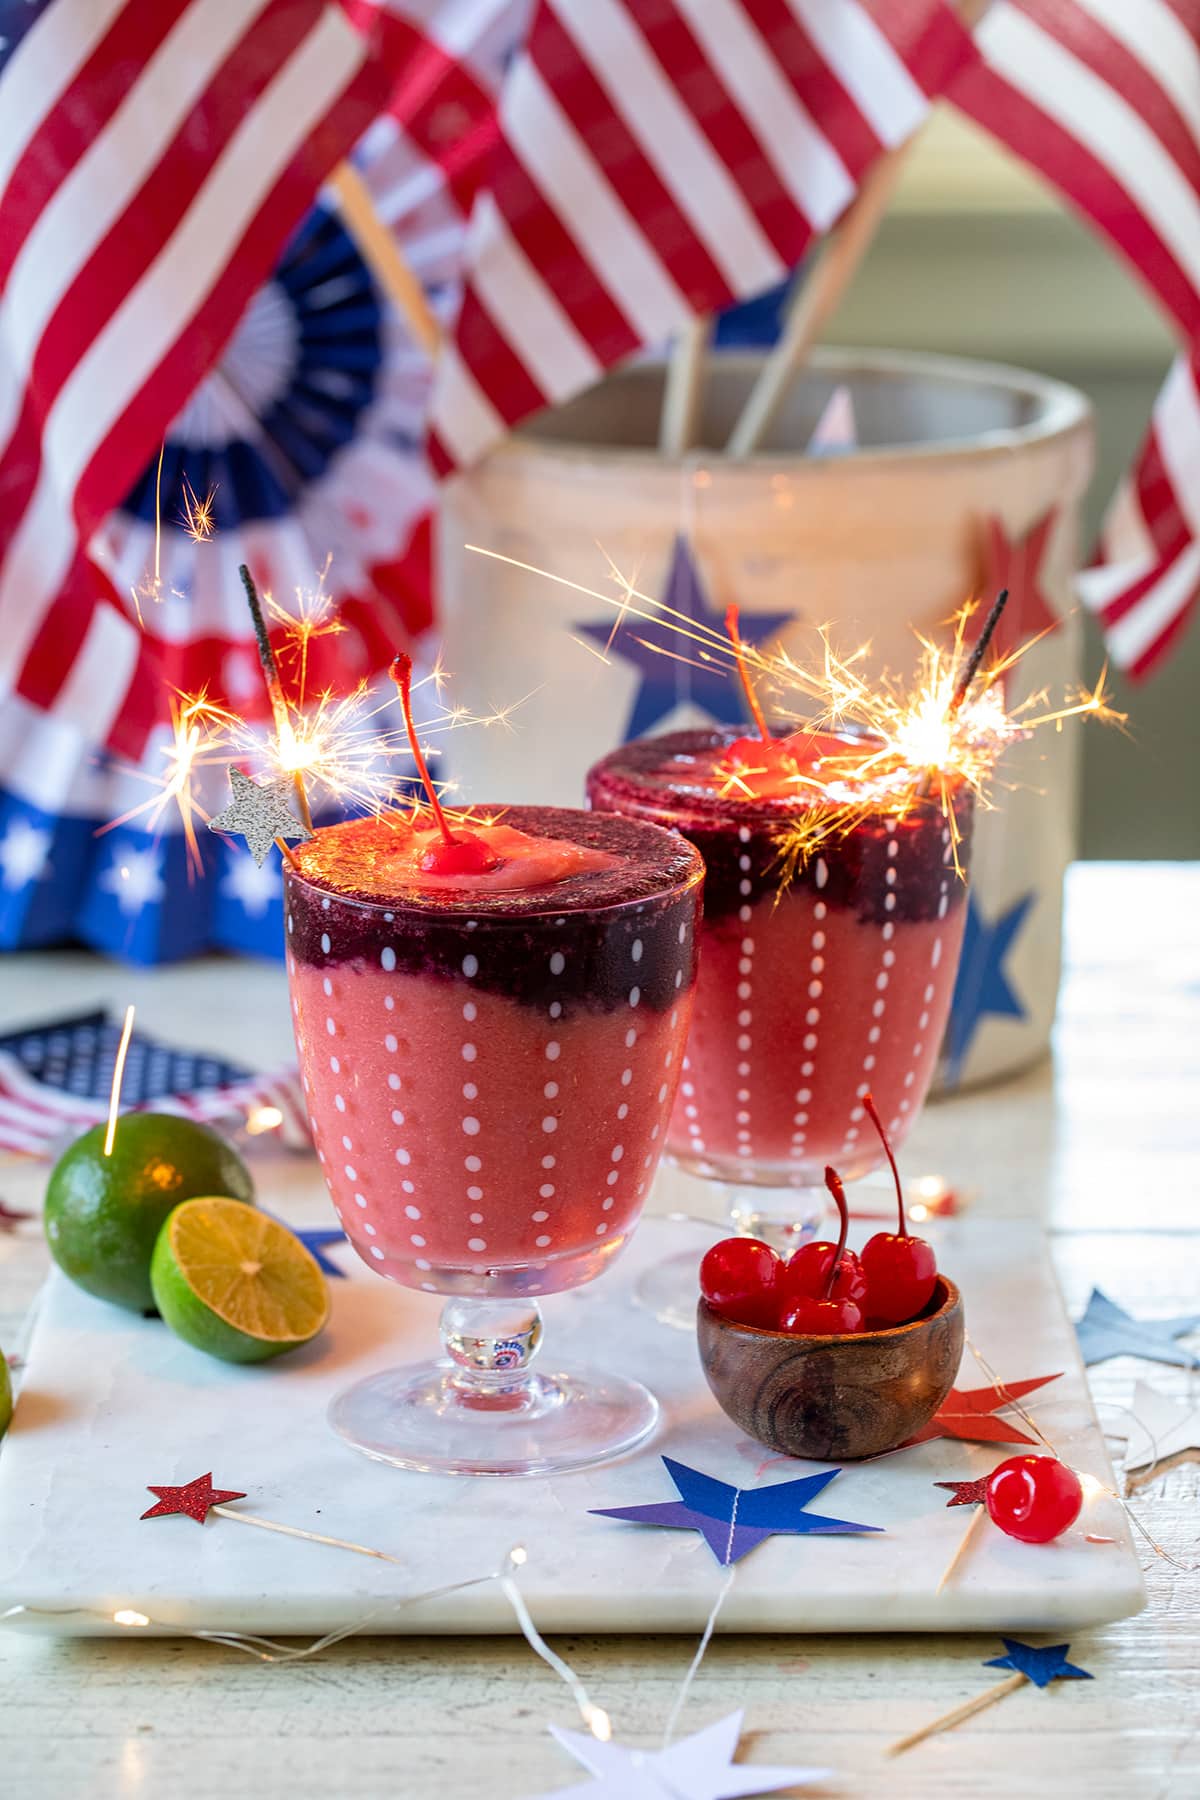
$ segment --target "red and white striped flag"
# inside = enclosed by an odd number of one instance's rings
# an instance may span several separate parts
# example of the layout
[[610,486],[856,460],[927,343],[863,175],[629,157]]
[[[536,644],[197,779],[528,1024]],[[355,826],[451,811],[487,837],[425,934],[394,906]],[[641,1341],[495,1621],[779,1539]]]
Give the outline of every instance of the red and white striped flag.
[[1200,0],[996,0],[974,35],[980,59],[955,76],[949,94],[958,106],[1049,179],[1124,257],[1164,310],[1193,354],[1181,357],[1157,402],[1148,439],[1107,520],[1102,545],[1105,566],[1086,573],[1081,583],[1084,600],[1100,616],[1114,662],[1133,676],[1143,676],[1166,654],[1200,595],[1200,422],[1195,348],[1200,347]]
[[541,0],[526,45],[506,78],[501,100],[502,139],[488,190],[475,202],[468,255],[470,272],[454,336],[439,365],[432,406],[431,452],[443,472],[474,460],[523,417],[582,390],[630,352],[668,339],[694,314],[717,310],[779,282],[851,202],[874,159],[914,131],[953,70],[970,55],[970,38],[941,0]]
[[344,155],[388,99],[386,69],[338,4],[317,0],[32,0],[2,8],[0,91],[0,710],[13,694],[93,742],[137,755],[162,701],[131,609],[87,554],[92,535],[156,449],[168,424],[212,362],[331,167]]

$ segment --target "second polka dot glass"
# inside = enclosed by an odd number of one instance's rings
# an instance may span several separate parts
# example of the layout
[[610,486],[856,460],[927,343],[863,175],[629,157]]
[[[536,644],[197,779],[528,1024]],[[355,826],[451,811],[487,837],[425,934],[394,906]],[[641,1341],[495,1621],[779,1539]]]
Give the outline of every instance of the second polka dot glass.
[[[935,801],[918,802],[906,817],[871,815],[806,861],[787,882],[781,877],[781,836],[796,801],[741,799],[704,790],[689,773],[724,743],[723,734],[691,731],[625,746],[591,771],[588,794],[594,806],[670,826],[699,847],[707,868],[698,993],[681,1086],[668,1135],[668,1151],[685,1170],[726,1184],[731,1223],[789,1248],[812,1232],[825,1209],[824,1167],[831,1163],[850,1181],[877,1167],[883,1152],[866,1118],[861,1097],[871,1090],[895,1144],[901,1144],[928,1091],[950,1005],[966,913],[966,883],[954,869],[950,831]],[[970,798],[960,804],[958,856],[964,871],[970,847]]]
[[482,1472],[534,1472],[581,1465],[627,1448],[654,1425],[655,1403],[637,1383],[536,1375],[529,1368],[542,1332],[535,1297],[579,1285],[600,1273],[633,1231],[665,1140],[693,1001],[701,864],[694,851],[660,830],[589,818],[514,807],[505,819],[527,833],[567,828],[614,859],[588,904],[566,892],[537,905],[521,893],[455,894],[370,902],[320,886],[294,870],[286,873],[289,978],[301,1066],[315,1142],[338,1216],[363,1261],[391,1280],[453,1297],[442,1322],[449,1371],[396,1371],[360,1385],[334,1405],[334,1425],[367,1453],[408,1466]]

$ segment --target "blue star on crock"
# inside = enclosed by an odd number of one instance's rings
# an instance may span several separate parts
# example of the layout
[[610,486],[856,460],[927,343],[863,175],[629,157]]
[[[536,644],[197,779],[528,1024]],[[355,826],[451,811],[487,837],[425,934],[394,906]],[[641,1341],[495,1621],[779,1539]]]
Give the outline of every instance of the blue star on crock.
[[[724,615],[712,606],[685,536],[676,536],[661,604],[668,609],[661,627],[639,619],[637,634],[626,620],[613,639],[613,621],[587,622],[578,627],[583,634],[638,670],[641,680],[623,733],[626,741],[648,734],[677,707],[691,703],[718,724],[739,725],[745,721],[743,697],[731,659],[719,657],[697,663],[703,647],[673,631],[673,625],[692,623],[725,637]],[[793,612],[742,611],[739,628],[742,641],[753,648],[774,637],[798,616]]]
[[969,893],[961,957],[955,985],[947,1034],[948,1081],[956,1085],[980,1022],[989,1015],[1023,1020],[1028,1012],[1009,980],[1003,965],[1036,900],[1036,894],[1029,892],[988,924],[973,895]]
[[807,1513],[806,1506],[842,1472],[838,1469],[751,1490],[737,1488],[665,1456],[663,1462],[679,1494],[681,1500],[618,1508],[589,1509],[597,1515],[673,1529],[692,1529],[701,1533],[720,1565],[730,1566],[771,1535],[831,1535],[875,1533],[884,1528]]
[[1093,1679],[1092,1674],[1066,1661],[1070,1646],[1066,1643],[1039,1648],[1003,1636],[1006,1653],[1003,1657],[987,1660],[982,1666],[1009,1670],[1022,1674],[1039,1688],[1044,1688],[1057,1679]]
[[1084,1362],[1089,1365],[1120,1355],[1130,1355],[1182,1367],[1200,1367],[1200,1358],[1174,1341],[1178,1337],[1200,1329],[1200,1313],[1165,1319],[1143,1320],[1135,1318],[1114,1303],[1100,1289],[1093,1289],[1084,1314],[1076,1323],[1076,1333]]

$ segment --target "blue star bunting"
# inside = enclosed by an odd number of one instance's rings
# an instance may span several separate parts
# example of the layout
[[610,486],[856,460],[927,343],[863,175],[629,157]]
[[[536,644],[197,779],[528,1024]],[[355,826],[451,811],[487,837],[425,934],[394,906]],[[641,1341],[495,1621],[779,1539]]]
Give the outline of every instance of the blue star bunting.
[[1037,897],[1031,891],[989,925],[978,908],[973,894],[968,896],[968,909],[961,955],[947,1032],[948,1082],[955,1086],[981,1020],[988,1015],[1024,1019],[1027,1010],[1010,984],[1003,965]]
[[1045,1688],[1052,1680],[1065,1678],[1093,1679],[1093,1675],[1066,1661],[1070,1645],[1066,1643],[1045,1647],[1037,1647],[1004,1637],[1005,1655],[985,1662],[982,1666],[1009,1670],[1023,1674],[1039,1688]]
[[771,1535],[822,1535],[872,1533],[884,1529],[808,1513],[805,1508],[842,1470],[836,1469],[799,1479],[751,1490],[736,1488],[664,1456],[663,1462],[681,1497],[680,1501],[607,1509],[591,1509],[594,1514],[674,1529],[692,1529],[701,1533],[719,1563],[725,1566],[735,1562]]
[[293,1233],[308,1249],[322,1270],[330,1276],[343,1279],[347,1277],[345,1271],[328,1256],[324,1254],[324,1246],[345,1241],[345,1232],[340,1228],[298,1230]]
[[[662,606],[675,610],[665,616],[662,628],[644,627],[636,637],[627,623],[610,646],[613,652],[640,672],[641,680],[623,733],[626,741],[649,733],[677,707],[688,703],[706,713],[715,723],[737,725],[745,721],[742,693],[730,660],[721,658],[696,666],[702,648],[690,639],[676,637],[670,627],[690,621],[724,636],[724,617],[711,606],[687,541],[681,534],[675,540]],[[792,613],[742,612],[739,629],[744,642],[755,647],[776,635],[798,615]],[[612,633],[612,621],[581,624],[583,634],[608,649]]]
[[1098,1289],[1093,1289],[1085,1313],[1076,1323],[1076,1332],[1084,1362],[1089,1365],[1119,1355],[1130,1355],[1182,1367],[1200,1367],[1200,1358],[1173,1341],[1178,1337],[1200,1329],[1200,1313],[1161,1320],[1139,1320],[1124,1311]]

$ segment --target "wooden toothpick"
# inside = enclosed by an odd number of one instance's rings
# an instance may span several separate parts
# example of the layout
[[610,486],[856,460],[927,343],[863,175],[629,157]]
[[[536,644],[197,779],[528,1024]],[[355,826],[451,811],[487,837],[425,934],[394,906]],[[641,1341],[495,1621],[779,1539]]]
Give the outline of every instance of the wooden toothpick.
[[658,448],[664,456],[678,457],[690,448],[694,440],[706,357],[712,326],[711,315],[694,317],[682,327],[671,350],[665,373]]
[[937,1585],[936,1592],[940,1593],[944,1589],[967,1550],[974,1534],[987,1514],[985,1506],[979,1505],[962,1536],[952,1557],[942,1574]]
[[407,1559],[370,1547],[240,1512],[233,1507],[216,1503],[209,1508],[210,1512],[248,1526],[326,1545],[401,1566],[408,1566]]
[[887,1752],[888,1756],[895,1756],[911,1748],[931,1736],[952,1728],[1015,1690],[1028,1680],[1025,1674],[1017,1672],[994,1686],[889,1746]]

